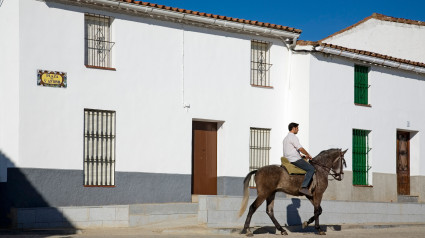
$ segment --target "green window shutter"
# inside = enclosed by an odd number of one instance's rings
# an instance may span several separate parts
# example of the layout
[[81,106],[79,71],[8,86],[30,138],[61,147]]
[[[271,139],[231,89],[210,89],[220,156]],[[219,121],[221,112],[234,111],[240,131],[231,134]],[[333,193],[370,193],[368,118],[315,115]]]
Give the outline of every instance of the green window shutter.
[[353,147],[352,151],[353,155],[352,157],[353,161],[353,185],[368,185],[368,173],[369,169],[368,160],[368,154],[370,150],[368,142],[368,137],[369,131],[365,130],[353,129]]
[[369,88],[368,79],[368,67],[363,66],[355,65],[355,76],[354,74],[355,82],[355,103],[367,105],[368,103],[368,86]]

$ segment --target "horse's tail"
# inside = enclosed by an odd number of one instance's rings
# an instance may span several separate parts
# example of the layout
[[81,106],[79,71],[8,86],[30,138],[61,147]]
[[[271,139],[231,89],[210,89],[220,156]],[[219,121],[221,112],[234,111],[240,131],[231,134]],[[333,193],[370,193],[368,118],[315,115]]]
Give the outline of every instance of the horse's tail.
[[254,170],[247,174],[247,175],[244,180],[244,195],[243,200],[241,204],[241,207],[239,212],[239,216],[240,218],[246,209],[249,197],[249,191],[248,187],[251,176],[257,172],[257,170]]

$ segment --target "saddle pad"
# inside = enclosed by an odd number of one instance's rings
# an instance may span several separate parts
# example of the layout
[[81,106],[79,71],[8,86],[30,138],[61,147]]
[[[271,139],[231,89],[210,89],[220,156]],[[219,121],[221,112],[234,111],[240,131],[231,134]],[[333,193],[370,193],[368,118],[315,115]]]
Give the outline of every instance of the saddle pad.
[[306,171],[302,169],[297,167],[288,161],[288,159],[284,157],[281,157],[281,162],[282,166],[286,168],[289,174],[306,174]]

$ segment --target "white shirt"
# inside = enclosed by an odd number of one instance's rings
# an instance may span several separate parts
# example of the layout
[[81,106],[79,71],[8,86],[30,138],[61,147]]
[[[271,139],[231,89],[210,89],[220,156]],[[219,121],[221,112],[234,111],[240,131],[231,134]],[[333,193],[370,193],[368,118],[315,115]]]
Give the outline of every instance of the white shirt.
[[299,152],[299,149],[302,148],[302,147],[297,137],[294,133],[290,132],[289,132],[287,136],[284,138],[283,143],[283,156],[287,158],[289,161],[290,162],[294,162],[302,158]]

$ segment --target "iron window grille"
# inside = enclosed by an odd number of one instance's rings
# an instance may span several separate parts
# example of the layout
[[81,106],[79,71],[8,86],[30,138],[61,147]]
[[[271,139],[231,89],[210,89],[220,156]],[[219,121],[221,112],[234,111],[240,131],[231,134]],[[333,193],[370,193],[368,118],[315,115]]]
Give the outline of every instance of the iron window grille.
[[[258,169],[264,166],[269,165],[269,155],[271,147],[270,146],[270,133],[271,129],[257,128],[250,128],[250,142],[249,149],[250,147],[249,160],[249,170],[250,172],[254,170]],[[254,187],[256,186],[254,180],[255,179],[251,179],[249,186]]]
[[369,146],[369,137],[370,131],[367,130],[353,129],[353,147],[352,151],[353,167],[353,185],[368,185],[368,181],[369,177],[368,178],[370,168],[369,163],[369,153],[371,149]]
[[112,19],[111,17],[93,14],[86,13],[85,16],[85,65],[98,67],[105,68],[112,68],[112,48],[115,43],[111,41],[111,25]]
[[355,75],[354,73],[355,83],[355,93],[354,91],[355,99],[355,103],[357,104],[368,105],[368,89],[370,85],[368,83],[368,74],[369,68],[364,66],[357,65],[356,64],[354,68],[355,70]]
[[251,40],[251,85],[260,86],[271,87],[270,80],[270,68],[273,64],[270,64],[270,43],[262,41]]
[[115,151],[116,119],[116,115],[115,111],[98,110],[90,109],[84,109],[84,186],[115,186]]

